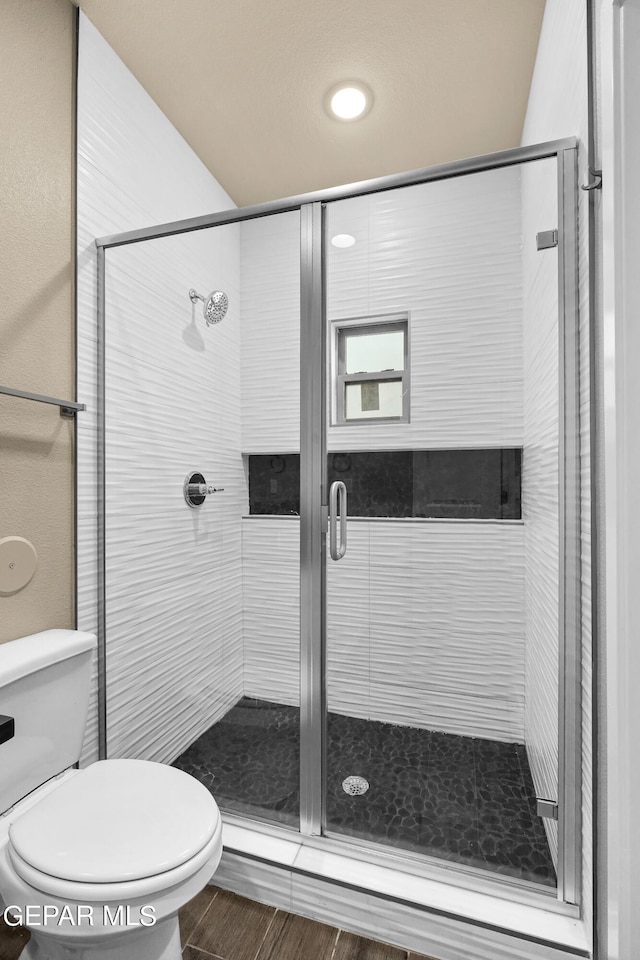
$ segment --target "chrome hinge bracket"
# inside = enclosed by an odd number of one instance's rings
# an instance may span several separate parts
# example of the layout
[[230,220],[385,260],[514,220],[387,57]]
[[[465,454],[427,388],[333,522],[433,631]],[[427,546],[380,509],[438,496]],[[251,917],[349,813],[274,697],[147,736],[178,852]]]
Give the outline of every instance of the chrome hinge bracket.
[[598,189],[602,189],[602,170],[596,170],[589,167],[589,176],[593,178],[585,185],[581,185],[581,190],[586,191],[592,191]]
[[558,246],[558,229],[553,229],[551,230],[543,231],[536,234],[536,238],[537,250],[541,250],[556,247]]
[[548,818],[558,820],[558,803],[555,801],[546,799],[536,798],[536,812],[539,817]]

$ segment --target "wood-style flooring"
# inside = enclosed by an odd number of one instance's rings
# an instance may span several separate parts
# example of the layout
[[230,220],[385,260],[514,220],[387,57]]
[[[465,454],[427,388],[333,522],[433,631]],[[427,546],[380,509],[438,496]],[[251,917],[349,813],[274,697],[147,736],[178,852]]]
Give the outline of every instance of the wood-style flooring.
[[[427,957],[372,940],[250,900],[211,885],[207,887],[183,908],[179,915],[184,960],[433,960]],[[0,960],[18,960],[30,934],[22,927],[9,927],[0,922]]]

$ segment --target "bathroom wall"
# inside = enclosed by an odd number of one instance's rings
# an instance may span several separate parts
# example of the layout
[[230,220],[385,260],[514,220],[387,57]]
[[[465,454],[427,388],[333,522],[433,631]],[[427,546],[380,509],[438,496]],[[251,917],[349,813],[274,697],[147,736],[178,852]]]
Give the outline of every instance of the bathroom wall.
[[[579,143],[578,162],[580,184],[587,183],[587,80],[586,5],[580,0],[547,0],[522,141],[526,144],[577,135]],[[582,808],[583,864],[582,874],[585,927],[589,932],[592,918],[593,866],[591,792],[592,774],[591,729],[592,706],[591,591],[591,506],[589,494],[590,466],[590,424],[588,262],[588,199],[585,191],[578,191],[579,213],[578,235],[579,251],[580,353],[580,461],[582,481],[581,510],[581,590],[582,684],[581,690],[583,803]]]
[[[109,755],[170,761],[229,709],[242,693],[241,542],[239,520],[245,497],[244,473],[240,449],[238,226],[233,226],[113,250],[107,253],[106,456],[108,466],[106,535]],[[207,329],[200,304],[192,305],[187,294],[190,284],[208,292],[213,283],[226,291],[231,305],[224,321]],[[222,489],[197,510],[189,507],[182,496],[186,474],[195,469]]]
[[295,452],[300,450],[300,216],[298,211],[241,223],[242,331],[241,375],[242,379],[242,449],[245,454],[256,453]]
[[[167,760],[204,727],[241,692],[239,527],[228,518],[239,513],[234,501],[241,462],[233,447],[238,435],[237,355],[238,263],[236,230],[214,238],[212,234],[109,252],[107,286],[109,300],[107,425],[109,538],[107,544],[109,713],[108,725],[110,753]],[[78,88],[78,351],[79,395],[89,408],[78,436],[79,627],[96,630],[96,237],[234,206],[229,198],[86,17],[81,13]],[[206,294],[219,285],[228,291],[232,305],[224,324],[206,331],[187,295],[191,286]],[[201,468],[209,480],[227,488],[197,514],[184,503],[181,486],[188,471]],[[85,763],[97,755],[97,714],[94,694],[83,756]]]
[[[411,423],[374,423],[329,429],[330,450],[414,449],[523,445],[520,213],[520,171],[510,169],[334,204],[328,212],[329,236],[345,231],[357,237],[356,246],[344,250],[328,247],[328,308],[331,319],[409,310],[411,327]],[[469,735],[523,741],[524,735],[524,530],[520,522],[370,521],[350,521],[348,556],[328,568],[328,699],[331,710]],[[242,226],[243,349],[242,354],[243,400],[242,453],[291,453],[299,449],[299,323],[297,237],[283,263],[266,252],[282,242],[282,224],[274,217]],[[292,704],[298,700],[297,598],[298,522],[288,517],[246,517],[243,521],[244,692]]]
[[[245,222],[240,225],[241,303],[241,448],[244,454],[299,452],[300,418],[300,216],[297,211]],[[300,703],[300,610],[299,605],[300,559],[299,520],[295,517],[279,517],[270,523],[249,516],[248,484],[242,520],[243,646],[243,679],[245,695],[291,704]]]
[[[524,734],[524,655],[522,650],[524,595],[523,527],[518,524],[501,524],[350,520],[349,545],[344,560],[328,565],[327,653],[328,661],[327,692],[329,709],[349,715],[493,739],[522,742]],[[244,518],[243,523],[245,694],[291,704],[299,703],[299,635],[298,630],[299,524],[293,517]]]
[[446,447],[519,446],[522,442],[522,335],[520,325],[521,297],[519,197],[520,173],[513,167],[335,203],[327,212],[327,234],[350,233],[356,237],[355,245],[342,249],[327,245],[327,307],[329,320],[402,312],[410,313],[411,414],[409,423],[369,423],[329,428],[328,449],[394,449]]
[[[73,134],[75,15],[69,0],[6,0],[2,5],[2,28],[0,32],[0,150],[2,261],[0,283],[2,359],[0,377],[1,385],[71,400],[75,397],[73,240],[74,154]],[[57,407],[0,395],[0,535],[29,538],[38,552],[38,568],[30,584],[18,593],[0,597],[0,643],[53,627],[74,627],[74,421],[61,418]]]

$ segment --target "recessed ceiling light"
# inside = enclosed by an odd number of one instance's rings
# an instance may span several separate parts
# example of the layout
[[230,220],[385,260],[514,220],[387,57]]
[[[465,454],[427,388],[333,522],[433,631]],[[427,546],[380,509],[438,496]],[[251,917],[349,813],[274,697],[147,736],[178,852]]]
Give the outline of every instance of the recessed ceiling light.
[[356,241],[352,235],[346,234],[337,234],[331,238],[331,243],[336,247],[341,248],[345,248],[350,247],[354,245]]
[[348,121],[358,119],[365,115],[371,107],[373,99],[372,91],[362,82],[349,81],[340,83],[329,90],[326,98],[329,114],[335,118]]

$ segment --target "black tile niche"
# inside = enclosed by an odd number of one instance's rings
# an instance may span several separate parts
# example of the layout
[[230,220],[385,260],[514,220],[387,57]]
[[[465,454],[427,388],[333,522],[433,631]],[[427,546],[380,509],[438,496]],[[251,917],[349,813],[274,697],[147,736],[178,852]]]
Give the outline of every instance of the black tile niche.
[[[521,520],[521,486],[522,448],[484,449],[383,451],[332,452],[328,454],[328,481],[342,480],[348,488],[348,515],[355,517]],[[250,514],[299,515],[300,462],[298,454],[248,455],[249,496]]]

